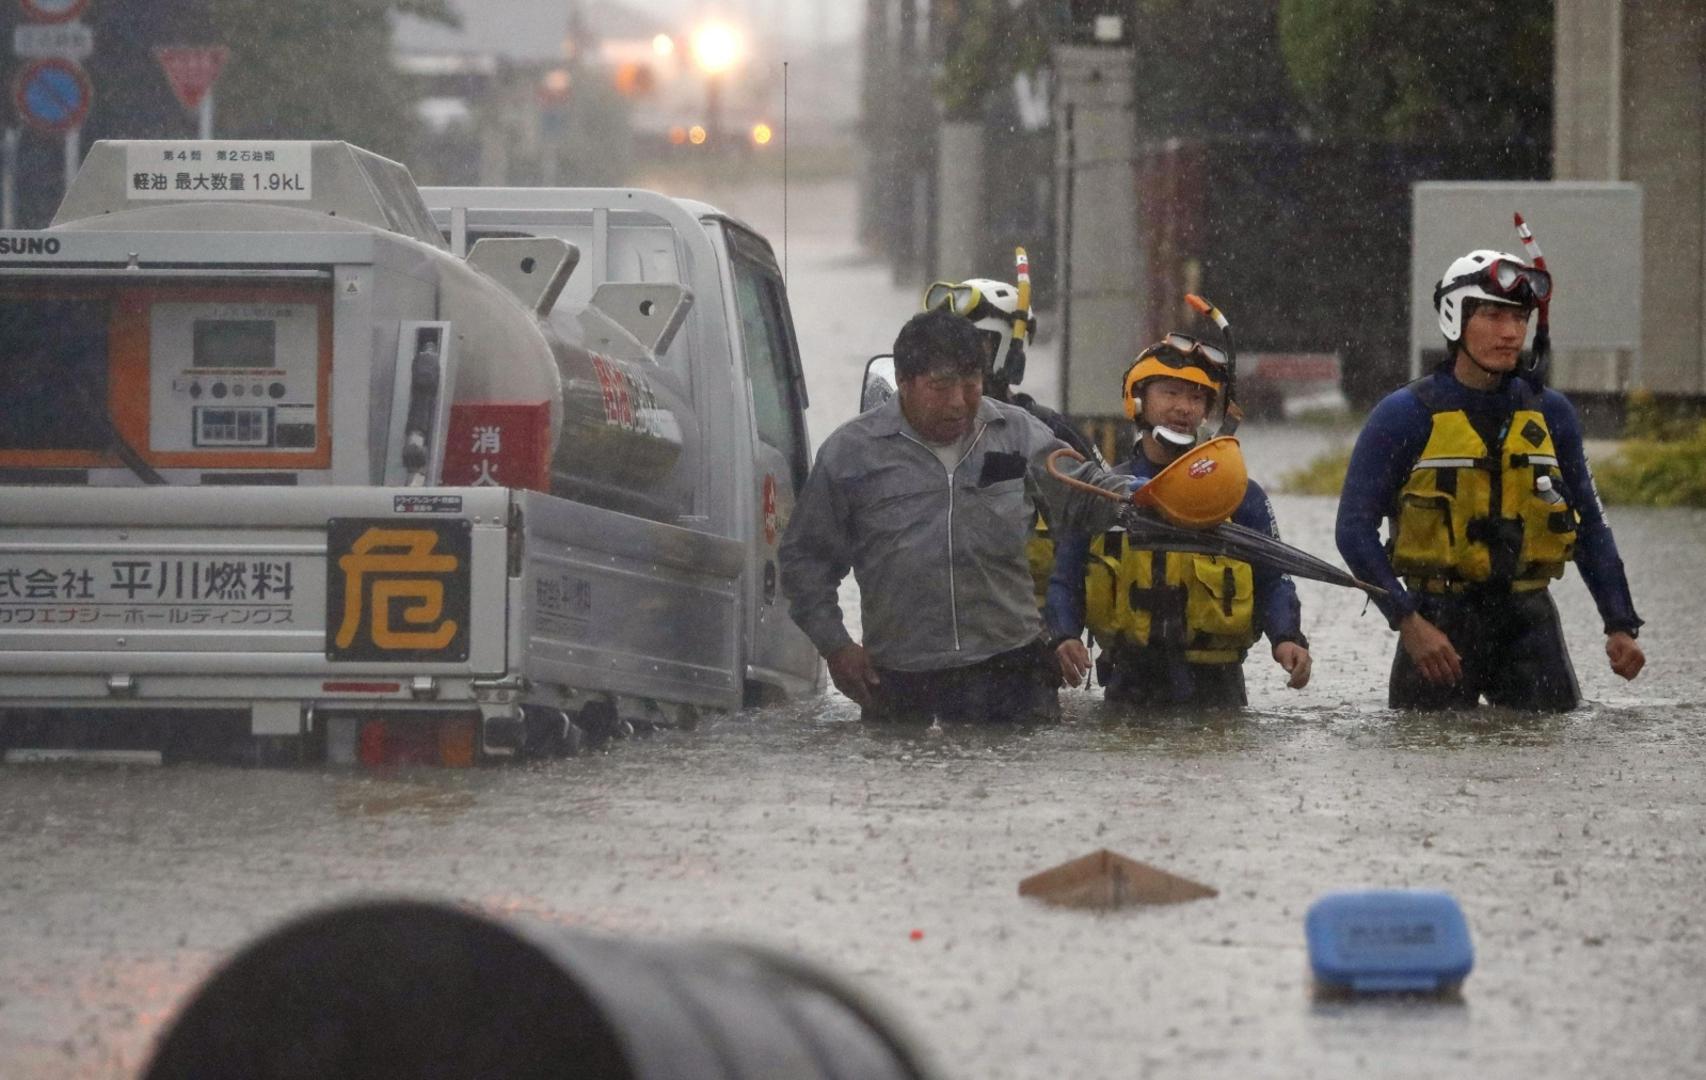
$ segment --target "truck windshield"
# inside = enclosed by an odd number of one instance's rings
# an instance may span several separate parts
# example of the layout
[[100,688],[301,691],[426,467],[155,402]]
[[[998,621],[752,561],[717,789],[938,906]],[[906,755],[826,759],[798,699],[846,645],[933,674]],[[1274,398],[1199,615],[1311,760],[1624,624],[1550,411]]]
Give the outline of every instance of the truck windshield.
[[106,418],[90,411],[107,400],[109,305],[103,300],[0,296],[0,450],[105,450],[111,441]]

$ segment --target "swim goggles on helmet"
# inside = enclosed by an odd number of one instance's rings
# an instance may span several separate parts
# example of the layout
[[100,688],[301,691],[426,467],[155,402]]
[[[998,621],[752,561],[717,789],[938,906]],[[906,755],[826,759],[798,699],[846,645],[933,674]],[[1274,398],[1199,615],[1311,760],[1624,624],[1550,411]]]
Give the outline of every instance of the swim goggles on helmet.
[[1531,307],[1549,298],[1551,287],[1551,276],[1547,271],[1502,259],[1496,259],[1484,266],[1450,280],[1440,282],[1433,293],[1436,309],[1444,296],[1466,286],[1478,287],[1491,296],[1509,298],[1511,302]]
[[928,311],[947,305],[954,313],[973,321],[993,316],[1011,324],[1015,323],[1022,317],[1020,313],[1005,311],[985,297],[975,285],[949,282],[934,282],[927,288],[924,299],[924,309]]
[[1137,358],[1138,363],[1153,359],[1171,368],[1199,367],[1219,378],[1224,378],[1228,367],[1228,358],[1224,349],[1183,334],[1174,332],[1168,334],[1159,342],[1144,350]]

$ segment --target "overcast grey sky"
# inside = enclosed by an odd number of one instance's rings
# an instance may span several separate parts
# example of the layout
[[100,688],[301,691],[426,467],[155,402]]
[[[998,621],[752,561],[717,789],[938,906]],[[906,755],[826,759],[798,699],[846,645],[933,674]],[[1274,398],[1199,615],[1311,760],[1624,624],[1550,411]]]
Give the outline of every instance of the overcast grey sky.
[[[849,0],[633,0],[623,4],[598,0],[581,0],[581,8],[592,25],[629,25],[649,19],[682,32],[702,18],[718,15],[759,28],[780,28],[786,36],[807,45],[819,40],[852,40],[856,35],[864,6]],[[464,27],[455,32],[406,18],[399,21],[399,44],[406,50],[444,49],[490,51],[518,58],[543,60],[558,57],[569,8],[568,0],[452,0],[453,6],[463,13]]]

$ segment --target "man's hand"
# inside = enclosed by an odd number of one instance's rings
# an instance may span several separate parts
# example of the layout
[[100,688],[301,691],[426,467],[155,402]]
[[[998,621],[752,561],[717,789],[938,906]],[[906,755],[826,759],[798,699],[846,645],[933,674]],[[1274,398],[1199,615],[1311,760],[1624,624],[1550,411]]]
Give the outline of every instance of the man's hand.
[[1295,642],[1286,641],[1275,645],[1272,650],[1273,659],[1291,676],[1287,684],[1290,689],[1303,689],[1307,684],[1311,675],[1312,659],[1307,649]]
[[1411,612],[1402,619],[1399,625],[1400,643],[1426,680],[1437,685],[1454,685],[1462,679],[1461,658],[1446,635],[1417,612]]
[[1645,660],[1644,652],[1635,640],[1626,632],[1618,631],[1607,636],[1606,649],[1612,671],[1627,680],[1633,680],[1644,667]]
[[838,690],[863,707],[873,704],[875,690],[880,684],[880,679],[865,650],[860,644],[850,643],[838,649],[826,658],[832,681]]
[[1083,641],[1077,637],[1062,641],[1056,648],[1056,657],[1063,677],[1069,686],[1076,687],[1086,680],[1091,664],[1089,652]]

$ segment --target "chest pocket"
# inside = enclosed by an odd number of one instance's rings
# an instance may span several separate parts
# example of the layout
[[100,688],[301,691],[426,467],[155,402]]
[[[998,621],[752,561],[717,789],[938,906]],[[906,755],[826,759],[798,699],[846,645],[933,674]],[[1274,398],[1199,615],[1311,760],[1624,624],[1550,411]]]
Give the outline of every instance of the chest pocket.
[[1150,576],[1147,560],[1133,562],[1130,567],[1122,567],[1125,535],[1122,531],[1112,531],[1092,540],[1086,567],[1085,592],[1085,624],[1104,646],[1116,637],[1125,636],[1138,641],[1148,641],[1149,619],[1147,612],[1133,612],[1129,604],[1122,601],[1122,590],[1134,580],[1142,587],[1148,587]]
[[863,542],[900,548],[919,541],[932,532],[941,535],[940,525],[932,529],[929,522],[939,520],[945,515],[949,492],[945,474],[935,485],[929,482],[930,478],[911,471],[881,468],[848,482],[850,519]]
[[1186,621],[1193,634],[1235,640],[1245,645],[1254,640],[1252,633],[1254,602],[1253,570],[1248,563],[1216,556],[1192,555],[1188,570],[1192,579],[1187,584]]

